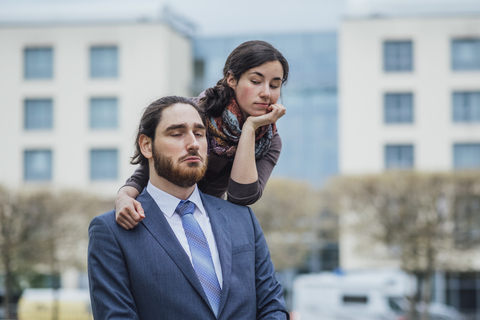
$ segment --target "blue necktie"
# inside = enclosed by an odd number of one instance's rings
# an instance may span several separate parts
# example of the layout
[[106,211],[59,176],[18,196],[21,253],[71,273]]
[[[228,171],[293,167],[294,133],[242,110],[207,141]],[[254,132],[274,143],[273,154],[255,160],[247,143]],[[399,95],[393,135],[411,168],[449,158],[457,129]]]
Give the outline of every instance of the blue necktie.
[[194,268],[207,297],[214,312],[215,316],[217,316],[219,306],[221,289],[216,274],[208,243],[204,234],[198,223],[193,215],[195,209],[195,205],[193,202],[181,200],[175,211],[180,215],[191,253]]

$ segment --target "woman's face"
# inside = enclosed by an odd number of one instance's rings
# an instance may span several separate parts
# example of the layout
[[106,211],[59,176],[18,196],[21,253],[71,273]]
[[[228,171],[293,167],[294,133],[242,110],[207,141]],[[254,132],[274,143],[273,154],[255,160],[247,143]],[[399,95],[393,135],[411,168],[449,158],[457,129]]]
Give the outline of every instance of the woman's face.
[[228,84],[235,92],[237,102],[242,111],[245,120],[249,116],[258,116],[266,114],[267,108],[272,104],[277,103],[280,95],[281,87],[283,76],[283,67],[279,61],[269,61],[257,67],[252,68],[243,73],[237,82],[231,74],[227,78]]

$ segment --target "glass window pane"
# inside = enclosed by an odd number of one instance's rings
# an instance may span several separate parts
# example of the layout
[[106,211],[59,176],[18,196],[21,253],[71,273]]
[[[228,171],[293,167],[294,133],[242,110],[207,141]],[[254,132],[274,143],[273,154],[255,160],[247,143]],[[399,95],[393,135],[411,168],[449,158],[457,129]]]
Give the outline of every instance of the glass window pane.
[[413,71],[413,46],[412,41],[384,41],[384,71]]
[[459,143],[460,144],[454,144],[454,168],[460,169],[479,168],[480,166],[480,143],[467,143],[463,144]]
[[480,39],[453,39],[452,42],[452,70],[476,70],[480,69]]
[[413,123],[413,94],[409,93],[386,93],[384,99],[384,119],[385,123]]
[[26,150],[24,153],[24,179],[30,181],[46,181],[51,180],[52,176],[52,150]]
[[52,129],[53,125],[53,104],[51,99],[27,99],[24,103],[24,128],[29,130],[44,129]]
[[92,78],[114,78],[118,76],[118,50],[116,46],[99,46],[97,47],[92,47],[90,50],[90,73]]
[[453,102],[453,106],[452,110],[454,122],[480,122],[480,92],[454,92],[452,100]]
[[53,52],[52,48],[26,48],[24,51],[24,75],[26,79],[49,79],[53,77]]
[[413,168],[414,162],[414,150],[413,145],[387,145],[385,148],[385,167],[388,169],[406,169]]
[[115,98],[92,98],[90,101],[90,127],[93,129],[113,129],[117,128],[118,124],[118,100]]
[[91,150],[90,155],[90,176],[91,180],[116,180],[118,176],[118,151],[115,149],[98,149],[96,150]]

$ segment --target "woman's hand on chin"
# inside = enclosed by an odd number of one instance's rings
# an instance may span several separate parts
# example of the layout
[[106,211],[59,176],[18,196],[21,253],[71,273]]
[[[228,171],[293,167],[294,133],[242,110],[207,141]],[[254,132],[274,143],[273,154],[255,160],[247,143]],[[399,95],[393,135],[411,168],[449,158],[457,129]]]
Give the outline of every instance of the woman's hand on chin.
[[255,130],[260,127],[266,125],[272,124],[274,123],[283,116],[284,116],[286,112],[286,108],[281,104],[276,103],[278,104],[273,104],[268,107],[267,112],[266,114],[259,116],[250,116],[246,119],[245,124],[250,123],[253,127]]

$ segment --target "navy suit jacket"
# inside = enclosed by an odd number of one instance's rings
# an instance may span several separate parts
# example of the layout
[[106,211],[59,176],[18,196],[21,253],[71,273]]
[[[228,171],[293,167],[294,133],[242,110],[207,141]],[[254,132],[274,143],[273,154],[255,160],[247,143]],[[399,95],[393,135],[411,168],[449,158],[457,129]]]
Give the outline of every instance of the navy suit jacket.
[[[140,319],[145,320],[174,319],[216,319],[187,254],[182,247],[158,206],[145,189],[138,199],[145,211],[145,219],[132,230],[125,230],[115,222],[115,211],[110,211],[93,219],[89,228],[88,266],[89,282],[93,314],[95,319]],[[219,309],[218,319],[288,319],[288,314],[285,307],[281,285],[277,282],[266,242],[260,226],[251,208],[236,205],[214,197],[200,193],[205,208],[208,213],[218,249],[223,277],[223,284]]]

